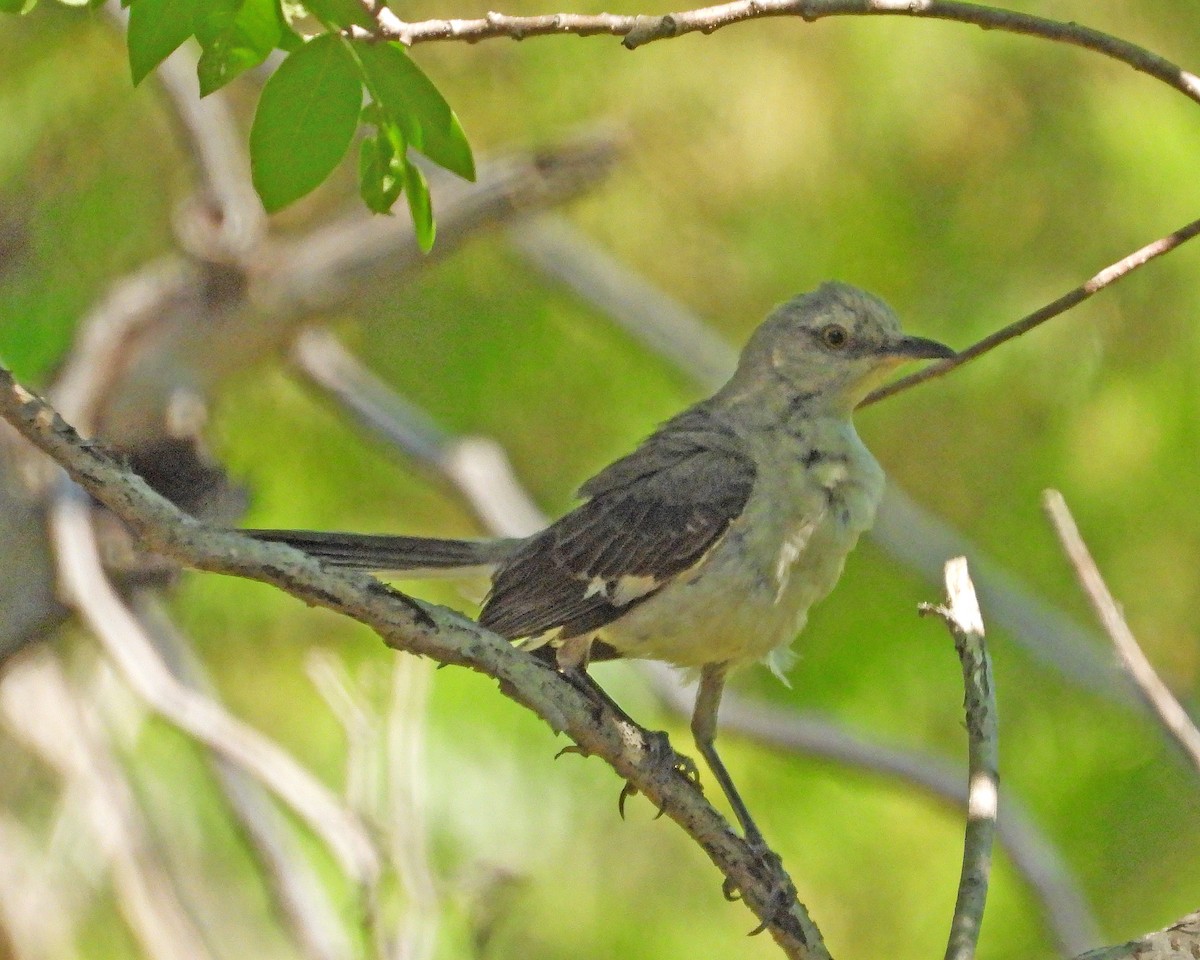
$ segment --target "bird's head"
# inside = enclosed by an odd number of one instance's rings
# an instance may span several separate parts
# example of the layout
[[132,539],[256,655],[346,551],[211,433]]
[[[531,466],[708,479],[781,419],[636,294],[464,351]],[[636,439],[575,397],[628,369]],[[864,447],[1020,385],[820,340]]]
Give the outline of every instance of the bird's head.
[[742,352],[737,371],[730,385],[740,392],[775,394],[790,402],[800,401],[817,410],[847,414],[899,365],[910,360],[951,358],[955,352],[939,342],[903,334],[897,316],[883,301],[858,288],[840,282],[827,282],[812,292],[792,298],[775,309],[757,329]]

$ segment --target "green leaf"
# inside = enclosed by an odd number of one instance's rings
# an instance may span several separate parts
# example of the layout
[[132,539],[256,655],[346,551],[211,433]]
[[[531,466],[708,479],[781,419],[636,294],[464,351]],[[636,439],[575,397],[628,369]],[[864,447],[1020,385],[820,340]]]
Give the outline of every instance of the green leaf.
[[359,26],[371,31],[377,29],[377,25],[358,0],[304,0],[304,6],[328,28],[340,30],[352,26]]
[[130,5],[127,39],[131,72],[134,85],[138,84],[160,63],[193,34],[195,0],[136,0]]
[[203,49],[198,65],[201,95],[206,95],[220,88],[241,73],[260,64],[281,40],[284,24],[276,0],[219,0],[203,4],[195,25],[196,35]]
[[382,131],[364,139],[361,146],[359,172],[361,198],[374,213],[388,214],[404,189],[405,170],[387,133]]
[[362,97],[361,84],[354,60],[339,37],[327,34],[316,38],[288,56],[264,86],[251,130],[250,141],[252,179],[267,211],[273,213],[311,191],[327,177],[346,152],[357,126]]
[[26,12],[34,6],[37,0],[0,0],[0,13],[21,14]]
[[475,180],[475,167],[470,147],[457,117],[432,82],[407,55],[399,44],[356,41],[353,48],[363,68],[367,87],[376,103],[398,124],[408,145],[416,149],[438,164],[469,180]]
[[422,252],[428,253],[433,246],[436,230],[432,209],[428,185],[423,172],[404,157],[403,162],[405,178],[404,190],[406,194],[417,240]]

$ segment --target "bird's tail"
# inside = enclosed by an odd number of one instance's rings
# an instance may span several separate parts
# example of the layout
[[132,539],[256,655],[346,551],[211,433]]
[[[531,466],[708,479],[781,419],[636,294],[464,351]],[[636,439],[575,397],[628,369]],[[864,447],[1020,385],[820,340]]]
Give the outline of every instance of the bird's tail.
[[517,539],[461,540],[397,535],[377,535],[327,531],[285,530],[251,530],[239,531],[257,540],[288,544],[314,556],[332,566],[363,571],[403,573],[410,577],[433,576],[460,576],[490,572],[524,541]]

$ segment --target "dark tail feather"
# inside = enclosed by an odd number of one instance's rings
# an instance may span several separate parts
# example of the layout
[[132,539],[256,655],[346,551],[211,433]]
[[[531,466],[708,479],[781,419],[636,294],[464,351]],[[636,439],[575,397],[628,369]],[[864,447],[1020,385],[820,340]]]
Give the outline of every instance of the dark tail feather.
[[450,571],[493,567],[510,554],[522,541],[517,539],[465,540],[432,538],[398,535],[375,535],[328,531],[282,530],[241,530],[244,534],[262,541],[284,543],[304,551],[333,566],[366,571],[382,571],[415,573],[425,571]]

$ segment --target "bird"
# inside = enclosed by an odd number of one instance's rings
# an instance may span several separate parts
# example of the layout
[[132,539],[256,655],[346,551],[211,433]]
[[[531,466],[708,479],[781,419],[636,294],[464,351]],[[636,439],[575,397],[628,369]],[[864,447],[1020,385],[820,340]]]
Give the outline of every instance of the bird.
[[[790,647],[805,625],[810,607],[832,591],[856,542],[871,525],[885,485],[883,470],[856,433],[851,417],[856,406],[904,361],[950,359],[955,352],[940,342],[904,334],[897,316],[882,299],[849,284],[831,281],[781,304],[751,333],[730,379],[713,394],[667,420],[630,453],[607,465],[579,488],[580,504],[537,533],[521,538],[459,539],[296,530],[250,530],[251,537],[296,547],[335,567],[412,576],[488,573],[492,582],[478,618],[480,625],[530,650],[626,717],[585,671],[590,662],[622,658],[659,660],[699,675],[690,727],[696,747],[717,780],[749,844],[765,850],[763,837],[716,750],[718,708],[730,671],[761,660],[782,677],[792,659]],[[694,776],[695,766],[672,752],[672,763]]]

